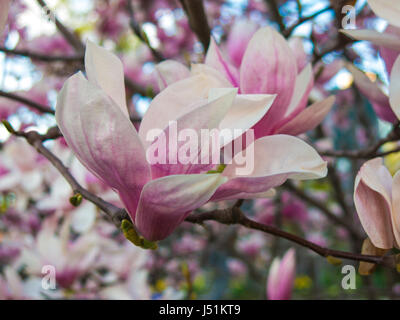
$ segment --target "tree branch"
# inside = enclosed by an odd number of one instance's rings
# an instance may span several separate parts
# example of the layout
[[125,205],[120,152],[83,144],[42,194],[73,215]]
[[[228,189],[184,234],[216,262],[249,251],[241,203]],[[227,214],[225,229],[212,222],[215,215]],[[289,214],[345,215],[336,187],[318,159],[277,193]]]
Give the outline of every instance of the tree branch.
[[267,5],[269,8],[271,12],[273,20],[277,23],[281,32],[284,32],[285,28],[285,23],[284,25],[283,19],[279,11],[278,2],[275,0],[265,0]]
[[310,20],[312,20],[323,13],[333,9],[331,6],[326,7],[306,17],[303,17],[298,20],[295,24],[284,30],[283,30],[282,34],[287,38],[292,34],[294,30],[302,24]]
[[[329,257],[329,256],[357,261],[361,261],[373,263],[387,267],[395,268],[397,263],[396,256],[374,256],[350,253],[322,247],[300,237],[277,228],[259,223],[246,217],[240,208],[244,200],[238,200],[232,208],[189,215],[184,221],[198,224],[202,224],[206,221],[216,221],[220,223],[229,225],[234,224],[238,224],[250,229],[262,231],[262,232],[286,239],[301,246],[309,249],[324,257]],[[75,194],[80,194],[84,198],[97,206],[105,213],[119,229],[123,219],[129,219],[129,215],[127,214],[126,210],[119,208],[84,189],[72,175],[62,161],[43,145],[46,136],[53,135],[56,133],[48,133],[45,135],[41,135],[34,131],[27,132],[19,131],[14,131],[10,125],[5,125],[9,131],[16,136],[25,138],[27,142],[31,145],[41,154],[50,161],[55,168],[59,171],[69,184]],[[57,130],[52,128],[51,130]]]
[[46,12],[53,20],[56,26],[59,31],[65,38],[72,47],[79,53],[83,53],[85,49],[84,45],[78,37],[71,31],[59,21],[55,14],[51,11],[47,5],[44,0],[37,0],[38,4],[41,6],[43,10],[46,10]]
[[131,0],[127,0],[126,3],[127,10],[129,14],[130,21],[129,23],[132,30],[136,35],[150,50],[155,60],[159,62],[165,60],[164,56],[158,51],[151,46],[148,39],[143,30],[136,20],[135,19],[134,15],[134,11]]
[[400,147],[396,148],[392,150],[381,152],[377,152],[385,143],[392,142],[400,140],[400,133],[399,122],[393,126],[393,128],[390,133],[384,138],[380,140],[373,145],[365,149],[353,151],[349,150],[339,151],[319,151],[319,154],[323,156],[334,157],[341,157],[359,159],[370,159],[375,157],[384,156],[400,151]]
[[43,113],[51,114],[54,115],[55,111],[50,108],[50,107],[42,105],[24,97],[17,95],[13,93],[7,92],[0,90],[0,96],[2,96],[8,99],[14,100],[20,102],[25,105]]
[[82,187],[79,183],[72,175],[62,161],[43,145],[42,141],[49,139],[57,134],[58,129],[51,128],[46,135],[41,135],[35,131],[24,132],[22,131],[14,131],[11,127],[6,128],[13,134],[19,137],[22,137],[50,162],[61,174],[72,188],[74,194],[80,194],[82,197],[91,202],[104,211],[114,224],[119,228],[123,219],[130,219],[127,213],[124,209],[119,208],[95,195]]
[[202,44],[206,53],[209,46],[210,40],[211,30],[208,23],[204,7],[203,0],[180,0],[182,6],[188,18],[191,29],[195,33]]
[[62,61],[66,62],[79,61],[83,62],[84,56],[82,55],[62,56],[64,55],[55,56],[34,52],[28,50],[8,49],[4,47],[0,47],[0,51],[5,53],[9,55],[15,55],[27,57],[31,58],[33,60],[37,60],[47,62]]
[[202,224],[206,221],[216,221],[220,223],[229,225],[234,224],[241,225],[249,229],[256,230],[285,239],[311,250],[323,257],[334,257],[344,259],[374,263],[380,265],[390,268],[395,268],[397,262],[395,256],[375,256],[358,254],[325,248],[311,242],[303,238],[271,226],[262,224],[248,218],[245,215],[240,208],[236,207],[226,209],[213,211],[190,215],[184,220],[191,223]]

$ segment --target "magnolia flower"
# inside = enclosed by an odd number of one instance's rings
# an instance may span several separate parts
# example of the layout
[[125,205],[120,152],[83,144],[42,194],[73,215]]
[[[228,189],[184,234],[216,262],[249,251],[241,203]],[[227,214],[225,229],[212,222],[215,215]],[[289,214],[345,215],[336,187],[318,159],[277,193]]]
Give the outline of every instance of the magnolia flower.
[[20,265],[26,265],[26,270],[28,274],[36,276],[42,275],[42,270],[43,266],[50,265],[55,267],[57,284],[63,288],[69,288],[78,278],[86,273],[91,267],[97,258],[100,252],[100,237],[94,233],[88,233],[81,236],[76,240],[72,242],[69,240],[70,236],[69,231],[70,224],[67,218],[64,222],[58,235],[56,234],[57,220],[51,216],[43,225],[37,236],[36,241],[33,245],[24,249],[16,263]]
[[388,169],[383,164],[382,158],[376,158],[366,162],[359,171],[355,180],[354,201],[359,218],[363,227],[369,238],[375,247],[383,249],[392,249],[394,246],[399,247],[400,241],[400,170],[392,177]]
[[291,297],[295,276],[296,263],[295,258],[295,251],[293,248],[288,250],[282,259],[276,258],[272,262],[269,273],[267,283],[267,298],[271,300],[289,300]]
[[340,31],[353,39],[358,40],[366,40],[378,46],[381,55],[385,62],[388,73],[390,74],[395,60],[398,56],[400,52],[400,2],[389,0],[368,0],[368,3],[375,14],[381,18],[388,21],[389,25],[382,34],[374,30],[365,29],[349,30],[342,30]]
[[19,200],[30,197],[36,199],[43,191],[43,185],[44,175],[46,164],[40,162],[41,158],[33,148],[23,140],[15,139],[16,140],[10,139],[4,146],[3,152],[0,156],[1,177],[0,182],[0,190],[2,192],[11,190],[18,194]]
[[42,290],[41,284],[41,280],[39,277],[35,278],[31,278],[27,280],[23,281],[18,273],[16,267],[9,265],[4,267],[3,271],[3,275],[0,274],[0,300],[8,300],[13,299],[17,300],[28,299],[38,299],[42,298],[41,292]]
[[[274,95],[237,95],[237,90],[229,87],[229,83],[215,69],[198,64],[194,75],[170,85],[153,99],[142,121],[138,133],[130,121],[126,105],[123,69],[119,58],[88,41],[85,58],[85,65],[88,81],[80,72],[68,79],[58,97],[56,112],[56,119],[67,143],[77,157],[92,173],[116,191],[139,231],[146,238],[152,241],[164,239],[193,211],[209,201],[265,196],[270,189],[282,184],[287,178],[300,179],[320,178],[326,176],[326,164],[312,147],[296,137],[278,135],[258,139],[250,146],[254,152],[254,170],[246,176],[237,176],[239,154],[235,154],[231,164],[227,164],[222,173],[208,171],[216,168],[214,163],[151,163],[146,156],[163,137],[171,142],[172,138],[168,133],[172,122],[180,130],[190,128],[199,136],[202,129],[240,129],[245,132],[261,119],[269,109],[274,99]],[[166,153],[169,157],[179,150],[167,143],[169,149]],[[201,145],[196,144],[194,155],[200,155],[203,150]],[[159,130],[159,136],[150,136],[154,129]],[[232,141],[239,137],[232,135]]]
[[[256,138],[274,134],[283,134],[298,135],[314,128],[322,121],[333,105],[334,101],[333,96],[315,103],[308,108],[305,108],[314,82],[312,69],[309,63],[301,70],[305,56],[294,52],[287,41],[274,29],[270,27],[265,27],[257,30],[248,43],[241,60],[240,66],[236,66],[238,59],[233,60],[233,63],[226,59],[212,37],[206,57],[205,64],[219,72],[231,86],[238,88],[240,94],[278,94],[272,106],[264,116],[254,127]],[[156,67],[161,89],[174,82],[188,77],[197,71],[192,68],[191,72],[186,66],[174,61],[164,61]],[[298,48],[298,39],[293,41],[292,46]]]

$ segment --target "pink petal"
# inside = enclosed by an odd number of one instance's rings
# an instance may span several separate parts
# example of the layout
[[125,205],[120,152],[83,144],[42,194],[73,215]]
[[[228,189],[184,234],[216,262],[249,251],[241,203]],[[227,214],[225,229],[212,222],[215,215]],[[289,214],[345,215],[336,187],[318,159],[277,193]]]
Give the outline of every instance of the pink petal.
[[219,174],[195,174],[193,175],[177,175],[160,178],[149,182],[143,189],[138,208],[135,223],[142,235],[147,239],[151,241],[162,240],[172,233],[177,226],[182,222],[191,211],[200,207],[207,202],[218,187],[227,180]]
[[152,101],[141,122],[139,130],[139,135],[143,142],[145,142],[149,130],[156,128],[157,129],[164,130],[169,124],[169,122],[175,120],[199,107],[199,101],[206,99],[211,88],[223,88],[226,83],[221,83],[220,79],[214,76],[213,74],[199,71],[198,73],[186,79],[174,83],[170,85],[157,95]]
[[308,64],[308,57],[306,52],[305,51],[303,43],[303,39],[300,37],[291,37],[288,42],[296,58],[297,68],[298,72],[302,71]]
[[277,94],[277,98],[265,117],[260,121],[254,129],[256,137],[264,136],[267,130],[271,129],[273,125],[282,118],[288,108],[293,95],[296,81],[297,71],[296,58],[291,49],[286,41],[277,31],[270,27],[265,27],[258,30],[250,41],[244,55],[240,71],[240,85],[241,93],[256,93]]
[[121,198],[132,217],[134,216],[142,187],[150,178],[150,172],[143,147],[135,129],[129,120],[111,98],[97,87],[85,79],[82,74],[78,73],[67,80],[58,97],[56,112],[56,119],[67,143],[85,167],[112,188],[119,192]]
[[400,247],[400,171],[398,171],[395,175],[393,179],[392,192],[392,214],[391,216],[392,220],[393,232],[396,240],[397,246],[398,247]]
[[103,91],[109,95],[120,108],[123,113],[128,117],[128,112],[126,102],[123,65],[119,58],[110,52],[88,40],[87,42],[85,56],[85,69],[89,81],[100,87]]
[[[201,130],[206,129],[211,130],[219,127],[221,121],[227,114],[233,103],[237,92],[237,88],[229,88],[220,96],[215,97],[215,99],[182,116],[165,129],[165,144],[167,148],[165,152],[166,158],[165,163],[153,163],[151,167],[153,179],[168,175],[177,174],[198,173],[209,170],[215,166],[207,157],[206,161],[202,161],[201,150],[202,152],[202,140]],[[190,154],[190,158],[186,164],[180,162],[179,152],[185,145],[192,148],[196,152]],[[190,129],[190,131],[196,133],[194,140],[186,139],[183,141],[179,141],[179,134],[184,132],[185,129]],[[150,147],[147,151],[148,153],[148,160],[155,153]],[[151,145],[158,147],[158,139]],[[173,125],[176,129],[170,129]]]
[[155,70],[157,81],[159,86],[159,90],[161,91],[171,84],[180,80],[190,77],[190,70],[184,65],[174,60],[166,60],[156,65]]
[[239,87],[239,71],[224,58],[215,41],[211,36],[210,44],[206,56],[205,60],[205,64],[217,70],[227,78],[234,87]]
[[[382,46],[379,49],[380,54],[384,61],[385,61],[386,69],[389,75],[391,74],[391,71],[396,60],[400,53],[400,50],[395,50]],[[385,28],[385,33],[392,34],[396,36],[397,36],[399,42],[400,40],[400,28],[392,26],[393,25],[388,25],[386,29]]]
[[368,0],[369,5],[377,16],[383,19],[388,21],[390,24],[395,26],[400,27],[400,2],[391,0]]
[[313,129],[322,122],[331,109],[334,104],[335,100],[335,96],[331,96],[323,100],[315,103],[305,109],[299,114],[291,120],[281,127],[276,130],[275,134],[284,134],[291,135],[295,136]]
[[258,28],[258,25],[254,22],[248,19],[241,19],[243,20],[236,21],[232,27],[228,36],[227,43],[227,49],[229,56],[236,67],[240,67],[245,50],[251,38],[254,34]]
[[389,48],[393,50],[400,50],[399,38],[393,34],[383,33],[373,30],[366,29],[358,30],[352,30],[340,30],[340,32],[355,40],[364,41],[369,41],[375,45],[384,47]]
[[387,168],[382,163],[382,158],[375,158],[364,163],[357,175],[355,182],[354,195],[354,201],[360,221],[364,229],[374,246],[383,249],[389,249],[393,247],[393,235],[391,221],[391,208],[392,178]]
[[294,249],[289,249],[286,253],[281,262],[279,258],[275,258],[272,263],[268,277],[267,284],[267,295],[268,299],[273,300],[286,300],[290,299],[293,288],[296,270],[295,251]]
[[314,85],[314,79],[311,64],[308,64],[298,76],[297,75],[295,89],[289,106],[286,112],[285,117],[276,124],[272,130],[274,132],[281,127],[293,119],[302,111],[303,111],[307,104],[310,93]]
[[380,88],[377,83],[372,82],[362,71],[350,64],[349,63],[347,67],[352,74],[354,78],[354,82],[361,92],[361,93],[365,95],[371,103],[375,111],[379,118],[386,121],[393,123],[397,122],[397,117],[393,112],[390,106],[388,97]]
[[249,147],[246,150],[249,154],[247,161],[254,161],[253,170],[248,174],[244,175],[237,170],[244,167],[238,161],[239,154],[235,156],[232,164],[228,164],[223,173],[230,180],[219,188],[213,197],[213,201],[232,199],[236,199],[239,194],[244,193],[260,193],[265,192],[284,183],[288,178],[297,180],[314,179],[325,177],[327,173],[326,163],[311,146],[296,137],[284,135],[274,135],[261,138],[255,141],[253,146],[254,150]]
[[[271,107],[276,97],[275,95],[259,94],[253,94],[249,95],[241,94],[237,95],[232,106],[220,124],[218,129],[222,130],[226,129],[234,132],[233,139],[236,139],[241,132],[245,132],[254,126],[257,122],[261,120]],[[211,89],[210,95],[214,92],[222,89]],[[226,140],[225,144],[231,141]]]

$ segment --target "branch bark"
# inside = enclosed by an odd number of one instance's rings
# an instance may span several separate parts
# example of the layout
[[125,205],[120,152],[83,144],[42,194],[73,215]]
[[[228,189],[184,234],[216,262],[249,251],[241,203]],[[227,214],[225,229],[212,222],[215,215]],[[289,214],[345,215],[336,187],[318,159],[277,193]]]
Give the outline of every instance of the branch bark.
[[[236,224],[241,225],[249,229],[256,230],[288,240],[317,253],[321,256],[325,257],[329,256],[357,261],[361,261],[373,263],[387,267],[395,268],[397,263],[396,256],[374,256],[358,254],[330,249],[322,247],[300,237],[277,228],[259,223],[246,217],[240,208],[244,200],[238,200],[232,208],[189,215],[184,221],[198,224],[202,224],[206,221],[216,221],[223,224],[229,225]],[[27,142],[31,145],[41,154],[50,161],[51,164],[59,171],[69,184],[75,194],[81,194],[83,198],[93,203],[106,213],[113,223],[119,228],[123,219],[129,219],[129,216],[125,210],[105,201],[82,187],[72,175],[62,161],[43,145],[46,136],[50,136],[56,133],[48,133],[45,135],[41,135],[35,131],[26,132],[20,131],[14,131],[10,125],[5,125],[9,131],[16,136],[25,138]]]
[[0,47],[0,51],[5,53],[9,55],[14,55],[28,57],[32,59],[33,60],[37,60],[45,62],[63,61],[66,62],[79,61],[83,62],[84,56],[82,55],[70,55],[72,56],[65,55],[53,56],[27,50],[9,49],[8,49],[4,47]]
[[370,159],[375,157],[384,156],[400,151],[400,147],[388,151],[382,152],[377,152],[385,143],[392,142],[400,140],[400,132],[399,123],[396,123],[390,133],[384,138],[380,140],[373,145],[365,149],[353,151],[346,151],[348,150],[340,151],[319,151],[319,154],[323,156],[334,157],[341,157],[359,159]]
[[43,113],[51,114],[54,115],[55,111],[50,108],[50,107],[42,105],[24,97],[17,95],[13,93],[7,92],[0,90],[0,96],[13,100],[20,102],[25,105]]
[[80,194],[85,199],[91,202],[101,209],[102,211],[106,213],[110,220],[119,228],[123,219],[130,219],[126,211],[108,202],[93,194],[81,186],[77,180],[72,175],[62,161],[43,145],[43,141],[51,138],[60,133],[56,128],[51,128],[46,135],[41,135],[35,131],[24,132],[22,131],[16,131],[10,132],[17,136],[25,138],[27,142],[31,145],[41,154],[56,168],[69,184],[74,194]]
[[246,216],[238,206],[226,209],[196,214],[191,214],[184,220],[191,223],[202,224],[207,221],[216,221],[220,223],[229,225],[234,224],[241,225],[249,229],[256,230],[288,240],[312,251],[323,257],[333,257],[350,260],[368,262],[384,266],[390,268],[395,268],[396,264],[396,256],[382,256],[384,257],[359,254],[325,248],[318,245],[298,236],[268,225],[262,224],[248,218]]
[[143,30],[136,20],[135,21],[134,11],[131,0],[127,0],[126,3],[127,10],[129,14],[130,21],[129,23],[132,30],[136,35],[150,50],[155,60],[159,62],[165,60],[164,56],[158,51],[151,46],[148,39]]
[[210,29],[205,12],[203,0],[180,0],[182,6],[188,18],[191,29],[195,33],[202,44],[206,53],[209,46],[210,42],[211,29]]

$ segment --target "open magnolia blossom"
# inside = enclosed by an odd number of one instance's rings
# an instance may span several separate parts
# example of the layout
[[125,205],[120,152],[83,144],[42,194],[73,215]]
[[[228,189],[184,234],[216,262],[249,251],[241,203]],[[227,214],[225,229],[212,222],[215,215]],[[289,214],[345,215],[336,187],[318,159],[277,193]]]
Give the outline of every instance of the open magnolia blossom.
[[361,223],[369,238],[375,247],[383,249],[390,249],[394,247],[399,247],[400,243],[400,170],[392,177],[388,169],[383,164],[382,158],[376,158],[366,162],[359,171],[355,180],[354,201]]
[[292,248],[287,251],[282,259],[276,257],[272,262],[269,272],[267,283],[267,298],[270,300],[290,300],[295,278],[296,270],[295,250]]
[[104,242],[96,233],[86,233],[77,240],[73,242],[69,241],[70,226],[68,218],[65,220],[57,235],[57,219],[48,220],[38,234],[35,242],[24,248],[19,258],[17,264],[26,265],[28,274],[40,276],[45,272],[49,272],[49,270],[45,270],[45,266],[53,267],[56,271],[57,283],[64,288],[69,288],[72,283],[80,276],[84,274],[91,266],[94,263],[100,252],[100,248],[99,243]]
[[[215,164],[181,163],[149,163],[145,153],[159,140],[150,134],[155,129],[165,133],[173,120],[179,130],[189,129],[199,132],[203,129],[241,129],[246,132],[268,113],[275,96],[266,94],[240,95],[216,70],[200,64],[194,74],[169,86],[153,99],[143,119],[138,133],[130,120],[125,99],[124,76],[121,62],[117,57],[89,41],[86,48],[85,63],[87,79],[79,72],[68,79],[58,97],[56,112],[56,119],[67,143],[77,157],[91,172],[116,191],[139,231],[147,239],[153,241],[164,239],[193,211],[209,201],[265,196],[274,187],[281,185],[287,179],[311,179],[324,177],[327,171],[326,164],[313,148],[298,138],[286,135],[277,135],[261,138],[251,144],[254,150],[254,168],[251,174],[244,176],[236,176],[237,162],[233,161],[221,170],[208,171],[215,169]],[[201,153],[201,146],[197,146],[196,155]],[[168,150],[168,154],[174,153],[178,150]]]
[[[287,41],[274,29],[270,27],[263,27],[253,34],[244,52],[230,61],[221,52],[213,38],[212,37],[205,61],[205,65],[213,69],[213,73],[218,75],[221,81],[225,82],[225,86],[229,85],[238,89],[240,94],[278,94],[270,109],[253,128],[256,138],[276,134],[298,135],[314,128],[322,121],[333,106],[334,100],[332,96],[317,102],[306,108],[309,95],[314,85],[313,73],[310,63],[301,68],[305,59],[299,59]],[[199,65],[193,65],[191,70],[179,62],[169,60],[159,63],[156,68],[160,90],[179,80],[198,74]],[[291,46],[298,47],[298,40]]]
[[389,24],[383,33],[374,30],[364,29],[354,29],[342,30],[340,31],[353,39],[363,41],[361,40],[369,41],[379,47],[379,51],[385,63],[388,72],[390,75],[394,62],[400,53],[400,2],[391,0],[368,0],[369,5],[377,16],[389,22]]

